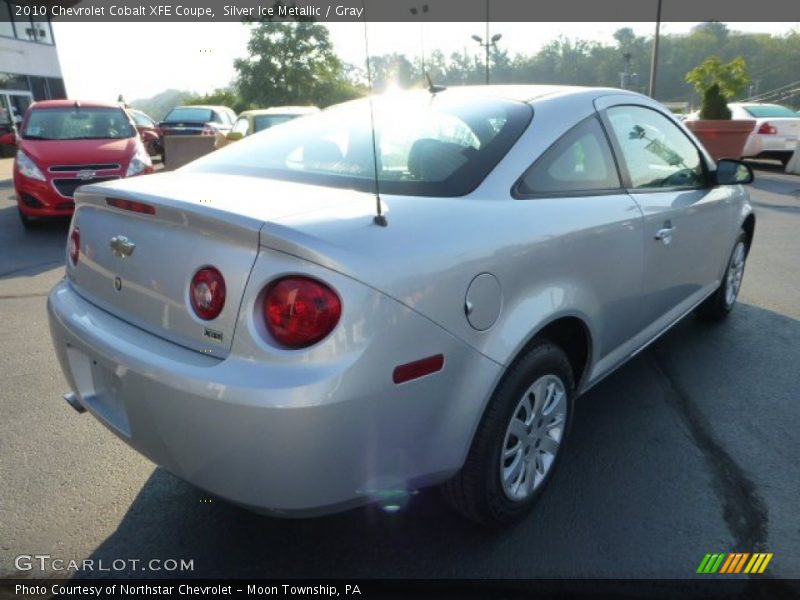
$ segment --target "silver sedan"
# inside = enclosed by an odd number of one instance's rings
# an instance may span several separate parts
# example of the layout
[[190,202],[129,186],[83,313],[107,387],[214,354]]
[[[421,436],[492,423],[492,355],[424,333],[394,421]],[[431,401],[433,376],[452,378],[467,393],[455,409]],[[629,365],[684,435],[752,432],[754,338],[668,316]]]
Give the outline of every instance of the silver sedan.
[[577,397],[627,361],[690,311],[716,320],[727,316],[736,301],[756,223],[743,184],[753,180],[749,167],[730,159],[714,164],[700,144],[662,105],[640,95],[613,89],[519,86],[405,92],[351,102],[252,136],[173,172],[81,187],[70,231],[65,279],[50,292],[48,307],[54,347],[72,390],[64,396],[77,411],[88,411],[125,442],[174,474],[219,497],[259,511],[288,516],[318,515],[373,501],[396,510],[415,489],[439,484],[455,509],[480,523],[505,523],[526,514],[551,478],[568,435]]

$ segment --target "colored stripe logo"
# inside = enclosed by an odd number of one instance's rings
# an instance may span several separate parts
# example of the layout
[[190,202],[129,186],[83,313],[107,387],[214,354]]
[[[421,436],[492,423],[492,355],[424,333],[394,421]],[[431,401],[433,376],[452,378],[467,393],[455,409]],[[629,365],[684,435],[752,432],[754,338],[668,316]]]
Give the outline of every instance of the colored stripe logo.
[[705,555],[697,569],[696,573],[701,574],[737,574],[741,573],[750,574],[760,574],[764,572],[767,566],[773,557],[773,553],[710,553]]

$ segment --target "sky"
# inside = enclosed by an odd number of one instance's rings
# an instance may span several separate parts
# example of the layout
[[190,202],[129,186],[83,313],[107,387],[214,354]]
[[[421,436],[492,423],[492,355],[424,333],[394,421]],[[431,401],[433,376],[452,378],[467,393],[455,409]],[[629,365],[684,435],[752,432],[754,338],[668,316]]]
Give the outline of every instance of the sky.
[[[234,59],[246,56],[246,46],[249,36],[247,27],[239,23],[69,23],[55,21],[53,27],[68,95],[72,98],[113,102],[121,93],[127,101],[150,97],[169,88],[203,93],[225,86],[235,78]],[[486,23],[369,23],[366,28],[370,55],[398,52],[413,57],[439,49],[447,55],[464,50],[477,53],[482,50],[470,36],[475,34],[485,37]],[[613,32],[622,27],[630,27],[639,35],[651,36],[654,32],[655,23],[490,23],[490,35],[503,34],[498,44],[512,54],[534,54],[543,46],[560,35],[602,42],[613,42]],[[365,54],[364,23],[327,23],[336,52],[346,62],[363,66]],[[728,23],[730,30],[782,34],[800,27],[800,23]],[[662,23],[661,34],[687,33],[696,23]]]

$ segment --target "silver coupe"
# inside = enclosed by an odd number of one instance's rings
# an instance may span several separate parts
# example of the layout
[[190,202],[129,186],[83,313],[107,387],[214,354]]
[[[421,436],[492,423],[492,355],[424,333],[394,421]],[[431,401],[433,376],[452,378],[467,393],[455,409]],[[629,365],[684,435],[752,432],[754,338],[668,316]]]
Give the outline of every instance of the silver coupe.
[[714,163],[699,142],[661,104],[641,95],[614,89],[533,86],[489,87],[400,92],[346,103],[247,138],[170,173],[85,186],[78,191],[69,237],[65,278],[49,294],[48,309],[54,347],[72,391],[64,397],[76,410],[88,411],[125,442],[165,469],[218,497],[263,512],[287,516],[319,515],[374,501],[397,507],[411,491],[438,484],[457,511],[481,523],[503,523],[523,516],[545,488],[567,440],[576,398],[631,358],[688,313],[723,319],[735,305],[756,223],[743,185],[752,181],[752,170],[734,159]]

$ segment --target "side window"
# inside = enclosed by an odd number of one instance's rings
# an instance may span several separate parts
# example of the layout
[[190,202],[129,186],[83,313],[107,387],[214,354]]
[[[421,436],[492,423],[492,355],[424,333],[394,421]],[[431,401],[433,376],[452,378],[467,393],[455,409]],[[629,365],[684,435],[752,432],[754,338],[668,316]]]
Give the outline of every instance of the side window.
[[232,127],[232,132],[239,133],[246,137],[249,127],[249,120],[245,117],[240,117]]
[[222,118],[218,112],[214,111],[210,111],[211,115],[211,117],[210,121],[216,123],[226,124],[226,120]]
[[129,113],[133,118],[137,126],[141,127],[150,128],[155,128],[155,123],[151,119],[140,113]]
[[607,140],[600,124],[595,117],[590,117],[580,123],[568,132],[546,151],[522,177],[519,182],[516,191],[520,194],[544,194],[549,193],[597,191],[619,189],[621,184]]
[[654,110],[638,106],[619,106],[608,109],[607,113],[612,129],[620,147],[631,178],[632,188],[687,187],[699,187],[705,185],[705,175],[699,151],[684,133],[671,121]]

